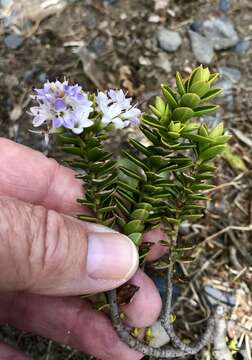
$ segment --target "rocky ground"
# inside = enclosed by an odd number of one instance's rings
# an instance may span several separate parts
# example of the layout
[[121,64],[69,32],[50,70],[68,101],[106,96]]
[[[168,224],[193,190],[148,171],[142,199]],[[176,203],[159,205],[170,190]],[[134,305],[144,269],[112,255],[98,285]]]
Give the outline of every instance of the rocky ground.
[[[251,316],[251,297],[250,293],[252,276],[251,239],[252,209],[251,155],[252,151],[252,108],[251,104],[252,86],[252,4],[250,0],[189,0],[83,0],[78,1],[56,0],[21,0],[17,2],[10,0],[0,0],[1,35],[0,56],[0,135],[52,154],[51,148],[46,148],[40,138],[27,132],[32,123],[26,112],[30,104],[29,94],[34,86],[41,86],[45,80],[66,77],[79,82],[86,90],[104,89],[108,87],[124,87],[130,95],[136,97],[143,109],[158,92],[160,82],[173,84],[176,69],[187,75],[196,64],[203,63],[221,74],[219,84],[225,91],[220,99],[221,109],[217,115],[207,117],[208,122],[213,125],[222,119],[232,136],[231,149],[219,162],[216,180],[217,189],[213,194],[213,200],[209,203],[206,217],[198,225],[186,224],[181,231],[186,239],[202,240],[198,260],[182,269],[185,275],[189,275],[190,285],[178,285],[176,307],[178,313],[177,325],[181,335],[201,326],[201,320],[205,316],[212,303],[223,303],[227,308],[228,326],[227,341],[236,344],[240,350],[234,352],[234,359],[251,359],[250,347],[252,323]],[[0,337],[32,355],[34,359],[85,359],[85,355],[74,352],[70,349],[29,334],[21,333],[5,325],[1,330]],[[210,350],[206,349],[193,359],[211,359]],[[155,274],[154,279],[162,293],[163,277]]]

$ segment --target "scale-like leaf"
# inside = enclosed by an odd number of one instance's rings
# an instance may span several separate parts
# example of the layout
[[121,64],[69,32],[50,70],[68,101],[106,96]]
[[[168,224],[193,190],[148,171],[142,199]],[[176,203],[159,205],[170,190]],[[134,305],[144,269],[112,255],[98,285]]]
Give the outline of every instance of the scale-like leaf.
[[182,96],[186,93],[186,88],[185,88],[183,80],[179,72],[176,72],[176,83],[179,94]]
[[217,145],[209,148],[200,153],[199,158],[202,160],[209,160],[213,158],[217,155],[219,154],[225,149],[225,145]]
[[209,105],[207,106],[202,106],[195,108],[194,109],[194,116],[196,117],[205,115],[209,113],[211,113],[217,110],[218,110],[219,106],[217,105]]
[[161,85],[161,88],[164,95],[167,100],[168,103],[172,109],[178,106],[177,102],[176,96],[175,94],[169,87],[165,85]]

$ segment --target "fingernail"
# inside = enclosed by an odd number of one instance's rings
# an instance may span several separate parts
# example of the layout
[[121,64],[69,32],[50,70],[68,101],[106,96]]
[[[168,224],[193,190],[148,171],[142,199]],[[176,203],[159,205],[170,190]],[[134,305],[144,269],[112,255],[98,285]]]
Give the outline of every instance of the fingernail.
[[87,270],[88,275],[93,279],[116,280],[127,280],[134,274],[138,267],[138,253],[136,248],[132,241],[124,235],[114,232],[94,232],[88,234],[88,239]]

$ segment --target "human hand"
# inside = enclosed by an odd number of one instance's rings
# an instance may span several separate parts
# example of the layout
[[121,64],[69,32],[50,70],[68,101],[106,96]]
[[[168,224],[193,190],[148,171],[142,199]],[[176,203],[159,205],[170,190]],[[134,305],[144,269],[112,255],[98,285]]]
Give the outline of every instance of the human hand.
[[[76,203],[76,199],[82,195],[81,183],[74,176],[74,172],[57,164],[54,160],[48,159],[40,153],[5,139],[0,139],[0,305],[0,322],[11,324],[20,329],[38,334],[91,354],[103,360],[123,359],[137,360],[143,356],[126,346],[118,337],[106,315],[93,309],[89,301],[81,299],[75,295],[99,292],[117,287],[131,278],[130,282],[141,287],[131,304],[124,306],[127,323],[132,326],[143,327],[151,325],[158,317],[161,307],[161,299],[153,283],[138,267],[138,257],[136,249],[126,237],[102,226],[81,222],[72,216],[85,210]],[[0,359],[27,359],[27,357],[0,343]],[[146,234],[148,241],[158,241],[163,237],[159,229]],[[155,244],[148,259],[157,258],[164,250]]]

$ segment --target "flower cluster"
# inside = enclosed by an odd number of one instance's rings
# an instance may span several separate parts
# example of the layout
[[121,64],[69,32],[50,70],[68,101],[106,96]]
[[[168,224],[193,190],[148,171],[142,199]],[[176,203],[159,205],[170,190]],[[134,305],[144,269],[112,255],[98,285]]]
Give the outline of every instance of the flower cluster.
[[39,102],[38,106],[31,107],[30,112],[33,117],[33,126],[38,127],[46,123],[48,127],[55,129],[63,127],[70,129],[77,134],[83,132],[83,129],[92,125],[94,123],[88,118],[92,110],[92,103],[88,98],[87,94],[83,92],[81,87],[77,85],[69,85],[68,81],[60,82],[61,81],[51,82],[47,81],[42,89],[34,89],[35,95],[31,97]]
[[126,96],[123,90],[110,90],[107,92],[98,92],[96,99],[96,104],[92,102],[88,96],[79,85],[69,85],[68,81],[62,82],[58,81],[52,82],[47,81],[41,89],[34,89],[35,93],[32,97],[39,104],[30,108],[30,113],[33,117],[33,126],[38,127],[45,124],[50,133],[54,132],[61,128],[70,129],[73,133],[78,134],[82,133],[84,129],[94,124],[94,119],[90,118],[90,114],[96,110],[103,125],[114,124],[115,128],[121,129],[131,124],[135,125],[139,123],[140,110],[136,106],[132,105],[132,98]]
[[110,89],[107,93],[102,92],[98,92],[97,99],[98,108],[102,113],[103,115],[101,120],[103,124],[114,123],[115,127],[120,129],[125,127],[130,124],[134,125],[138,125],[140,120],[139,119],[141,112],[136,106],[131,104],[133,99],[125,96],[127,95],[121,90],[114,90]]

